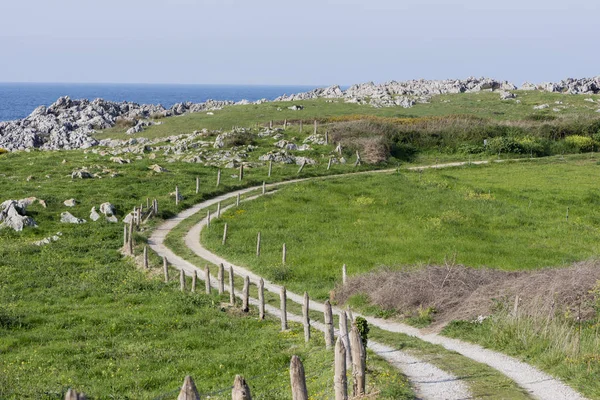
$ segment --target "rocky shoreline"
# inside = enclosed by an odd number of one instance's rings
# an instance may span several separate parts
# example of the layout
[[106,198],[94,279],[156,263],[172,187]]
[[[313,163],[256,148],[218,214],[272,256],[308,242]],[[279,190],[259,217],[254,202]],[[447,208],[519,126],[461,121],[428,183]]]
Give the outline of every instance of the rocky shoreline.
[[[158,118],[180,115],[185,113],[208,112],[221,109],[226,106],[250,104],[246,99],[238,102],[209,100],[203,103],[178,103],[167,109],[160,105],[141,105],[130,102],[111,102],[100,99],[92,100],[73,100],[68,97],[61,97],[49,107],[41,106],[37,108],[27,117],[20,120],[0,122],[0,147],[9,151],[15,151],[35,148],[43,150],[84,149],[102,144],[91,136],[97,131],[113,127],[121,121],[130,126],[128,133],[140,133],[146,126],[160,122],[152,121]],[[275,101],[295,101],[321,98],[341,100],[348,103],[368,104],[374,107],[401,107],[408,108],[417,103],[426,103],[435,95],[451,93],[477,92],[487,90],[498,90],[503,98],[509,98],[510,90],[537,90],[575,94],[600,94],[600,76],[592,78],[566,79],[556,83],[544,83],[537,85],[526,83],[519,88],[508,81],[500,81],[489,78],[468,78],[464,80],[414,80],[402,82],[393,81],[381,84],[367,83],[353,85],[344,91],[337,85],[296,94],[279,96]],[[268,101],[264,99],[251,103],[260,104]]]

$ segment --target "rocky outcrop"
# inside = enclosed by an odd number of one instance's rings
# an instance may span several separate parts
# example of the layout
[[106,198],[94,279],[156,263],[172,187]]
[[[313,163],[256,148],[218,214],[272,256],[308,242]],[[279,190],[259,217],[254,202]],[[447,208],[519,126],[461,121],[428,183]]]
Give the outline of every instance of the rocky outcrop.
[[36,222],[30,217],[26,215],[26,207],[32,203],[31,199],[36,199],[34,198],[30,198],[16,201],[14,200],[7,200],[0,204],[0,228],[9,228],[18,231],[22,231],[24,227],[28,226],[33,227],[37,227]]

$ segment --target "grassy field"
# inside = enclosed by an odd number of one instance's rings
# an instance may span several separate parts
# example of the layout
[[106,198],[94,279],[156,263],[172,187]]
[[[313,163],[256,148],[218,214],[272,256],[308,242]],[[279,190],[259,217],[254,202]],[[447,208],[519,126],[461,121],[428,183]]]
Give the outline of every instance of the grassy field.
[[[587,98],[600,99],[598,95],[584,96],[532,91],[516,91],[521,104],[511,101],[500,101],[498,92],[489,92],[437,95],[427,104],[418,104],[408,110],[400,107],[384,108],[376,108],[366,105],[349,104],[339,101],[329,102],[325,99],[291,102],[273,102],[255,105],[232,106],[213,112],[214,116],[203,113],[188,114],[162,120],[163,124],[150,127],[141,136],[153,138],[188,133],[205,128],[211,130],[229,130],[234,126],[253,127],[257,124],[266,125],[270,120],[282,122],[286,119],[291,122],[302,119],[307,123],[314,119],[324,120],[351,115],[369,115],[394,118],[408,118],[459,115],[471,115],[498,121],[522,120],[533,115],[553,115],[562,118],[594,117],[599,106],[583,100]],[[126,129],[113,128],[97,134],[97,138],[130,138],[125,133]],[[295,104],[305,106],[302,111],[292,111],[287,108]],[[532,108],[541,104],[549,104],[550,108],[537,111]],[[565,107],[558,112],[553,112],[552,107]],[[559,106],[554,102],[563,102]]]
[[[259,183],[266,179],[266,169],[249,171],[243,183],[224,172],[221,187],[213,185],[216,169],[185,163],[168,163],[169,172],[159,174],[149,170],[148,166],[157,162],[166,166],[164,158],[135,160],[130,164],[112,164],[106,157],[76,151],[0,154],[0,192],[3,200],[35,196],[46,201],[48,207],[32,206],[27,210],[40,226],[19,232],[0,230],[0,399],[28,398],[61,399],[68,387],[73,387],[93,398],[155,398],[165,394],[174,397],[186,374],[193,375],[202,394],[229,387],[236,373],[245,375],[256,395],[262,393],[269,398],[287,398],[289,356],[296,353],[303,358],[309,379],[309,390],[318,398],[330,390],[331,354],[324,351],[319,335],[307,346],[297,325],[288,332],[280,333],[277,321],[258,322],[254,312],[247,315],[222,306],[220,297],[178,292],[178,283],[163,284],[154,272],[142,272],[128,259],[123,258],[118,251],[122,243],[122,225],[89,221],[90,208],[108,200],[116,206],[119,218],[148,198],[158,198],[161,218],[165,218],[206,198],[236,188]],[[379,360],[374,360],[370,368],[371,390],[382,390],[381,398],[410,398],[411,392],[405,379]],[[104,177],[86,180],[70,179],[71,171],[84,166]],[[63,210],[89,220],[84,225],[67,225],[58,223]],[[296,177],[297,166],[274,168],[272,180]],[[42,247],[34,246],[33,242],[61,231],[60,241]],[[185,199],[177,207],[169,195],[177,183]],[[153,221],[136,235],[139,246],[157,221]],[[80,203],[72,209],[63,206],[62,201],[74,197]],[[195,176],[202,178],[201,193],[194,194]],[[153,268],[160,269],[160,261],[152,255]],[[226,391],[212,398],[228,397]],[[119,175],[110,179],[111,172]]]
[[[599,201],[595,176],[599,168],[594,158],[580,156],[565,160],[539,160],[416,172],[405,172],[315,181],[280,188],[277,194],[259,199],[228,212],[209,229],[203,231],[202,241],[212,250],[298,292],[306,291],[323,300],[340,280],[342,264],[347,264],[350,275],[364,273],[383,265],[394,268],[412,264],[442,264],[448,260],[473,267],[484,266],[517,270],[563,265],[590,257],[598,252],[600,212],[595,207]],[[256,235],[260,230],[262,241],[261,258],[255,257]],[[227,246],[220,245],[224,222],[229,226]],[[287,247],[287,264],[282,266],[281,249],[283,242]]]

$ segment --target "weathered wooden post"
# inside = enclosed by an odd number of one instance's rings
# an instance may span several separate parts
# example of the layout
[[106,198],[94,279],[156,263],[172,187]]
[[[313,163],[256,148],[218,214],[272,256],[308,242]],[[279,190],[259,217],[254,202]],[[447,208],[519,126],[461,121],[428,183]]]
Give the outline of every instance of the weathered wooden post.
[[300,174],[305,166],[306,164],[306,160],[304,160],[301,165],[297,173],[298,174]]
[[269,160],[268,175],[268,177],[271,177],[272,171],[272,160]]
[[220,218],[221,214],[221,202],[218,202],[217,205],[217,218]]
[[133,237],[134,223],[133,218],[130,222],[129,226],[128,241],[128,246],[127,250],[129,254],[129,255],[133,256],[134,254],[133,245],[134,245],[133,241]]
[[329,145],[329,138],[328,131],[326,131],[325,134],[325,145]]
[[286,129],[287,127],[287,119],[285,119],[284,118],[283,129]]
[[334,359],[335,357],[334,368],[334,386],[335,400],[348,400],[347,383],[346,352],[346,350],[342,340],[338,337],[335,346]]
[[205,274],[205,290],[206,294],[211,294],[211,285],[210,270],[208,265],[206,265],[205,268],[204,272]]
[[265,195],[266,191],[266,183],[267,182],[263,181],[262,188],[262,195]]
[[169,279],[168,265],[168,261],[166,257],[164,256],[162,257],[163,261],[163,267],[164,279],[165,283],[168,283]]
[[280,297],[281,321],[281,330],[284,331],[288,329],[287,322],[286,300],[287,295],[286,294],[286,289],[287,288],[283,287],[281,288]]
[[219,167],[217,174],[217,181],[216,185],[217,187],[220,186],[221,178],[221,170]]
[[250,281],[248,276],[247,275],[244,279],[243,296],[242,312],[248,312],[249,310],[249,299]]
[[143,251],[143,268],[145,269],[149,269],[148,255],[148,251],[147,246],[144,246]]
[[195,269],[192,275],[192,283],[191,292],[194,293],[196,292],[197,280],[197,272]]
[[302,133],[303,131],[303,120],[300,120],[299,127],[299,132]]
[[513,308],[512,315],[514,318],[518,318],[519,306],[520,299],[519,295],[516,295],[515,297],[514,304]]
[[239,181],[242,181],[244,176],[244,168],[243,164],[240,164],[239,171]]
[[236,197],[236,207],[239,207],[240,203],[240,193],[238,193]]
[[347,309],[347,315],[348,319],[350,322],[350,324],[354,323],[354,320],[352,312],[350,307],[348,304]]
[[309,342],[310,340],[310,326],[309,309],[310,311],[309,304],[309,297],[307,292],[304,292],[304,301],[302,309],[303,313],[303,317],[304,333],[305,342]]
[[324,304],[324,320],[326,328],[325,331],[325,336],[326,348],[328,349],[332,347],[334,340],[334,335],[333,316],[331,304],[329,300],[326,300]]
[[193,380],[190,376],[186,376],[180,392],[178,396],[177,400],[200,400],[200,396],[195,384]]
[[357,149],[356,154],[356,158],[357,156],[356,163],[355,161],[354,167],[358,167],[356,166],[361,165],[361,158]]
[[300,358],[295,355],[293,355],[291,359],[290,368],[290,374],[292,394],[292,400],[308,400],[308,394],[306,384],[304,368]]
[[218,294],[221,295],[224,293],[224,265],[221,263],[220,263],[218,271]]
[[261,234],[262,233],[258,232],[257,237],[256,254],[257,258],[258,257],[260,256],[261,238]]
[[284,242],[282,249],[282,264],[284,264],[285,266],[287,256],[287,252],[286,245]]
[[244,378],[240,375],[236,375],[233,386],[232,391],[232,400],[252,400],[251,392],[249,387]]
[[342,271],[342,278],[343,284],[344,286],[347,282],[347,268],[346,264],[343,264]]
[[273,127],[273,122],[271,119],[269,122],[269,129],[272,129]]
[[366,361],[365,352],[360,334],[356,325],[357,324],[353,324],[350,333],[350,337],[352,352],[352,364],[353,386],[353,396],[355,397],[364,395],[366,387]]
[[175,195],[175,204],[178,205],[179,203],[179,190],[178,186],[176,186]]
[[327,170],[330,170],[332,163],[332,158],[330,157],[328,161]]
[[352,361],[351,346],[349,336],[347,321],[347,317],[345,311],[341,311],[339,317],[339,336],[342,340],[344,344],[346,351],[346,364],[350,366]]
[[197,194],[199,193],[200,183],[199,177],[197,175],[196,180],[196,189],[195,193]]
[[227,237],[228,225],[226,222],[224,225],[224,229],[222,241],[222,242],[223,247],[226,243]]
[[158,205],[158,201],[156,198],[154,201],[154,214],[157,215],[158,215],[158,209],[159,211]]
[[185,291],[186,283],[185,273],[183,269],[181,269],[180,272],[180,289],[183,293]]
[[316,136],[317,132],[317,121],[315,118],[314,123],[314,130],[313,134],[315,134]]
[[264,281],[262,277],[259,281],[258,288],[259,311],[259,320],[264,320],[265,316],[265,309],[264,288]]
[[207,228],[210,228],[211,216],[210,210],[207,210],[207,222],[206,224]]
[[235,295],[234,276],[233,268],[231,265],[229,268],[229,276],[230,296],[230,305],[234,306],[235,304]]

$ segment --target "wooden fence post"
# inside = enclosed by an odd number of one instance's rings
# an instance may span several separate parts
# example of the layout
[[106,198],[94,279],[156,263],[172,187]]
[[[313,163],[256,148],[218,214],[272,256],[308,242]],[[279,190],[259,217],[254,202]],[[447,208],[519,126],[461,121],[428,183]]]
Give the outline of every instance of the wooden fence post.
[[206,223],[207,228],[210,228],[211,216],[210,210],[207,210],[207,225]]
[[291,357],[290,370],[290,374],[292,394],[292,400],[308,400],[308,394],[306,385],[304,368],[302,363],[300,359],[295,355]]
[[143,251],[143,268],[145,269],[149,269],[148,255],[148,251],[147,246],[144,246]]
[[326,131],[325,134],[325,145],[329,145],[329,138],[328,131]]
[[226,243],[227,237],[228,224],[226,222],[224,225],[224,229],[222,241],[222,242],[223,247]]
[[199,193],[200,183],[199,177],[197,175],[196,180],[196,189],[195,193],[197,194]]
[[124,224],[123,241],[123,248],[126,249],[127,249],[128,239],[127,237],[128,229],[126,224]]
[[230,296],[230,303],[233,307],[235,304],[235,295],[234,276],[233,268],[231,265],[229,268],[229,276]]
[[268,177],[271,177],[272,171],[272,162],[270,159],[269,163],[268,172]]
[[338,336],[335,346],[334,359],[335,357],[334,368],[334,384],[335,400],[348,400],[347,383],[346,352],[346,350],[342,340]]
[[256,256],[258,257],[260,256],[261,238],[261,234],[262,233],[258,232],[257,239],[256,252]]
[[177,400],[200,400],[200,396],[193,380],[190,376],[186,376],[180,392],[178,396]]
[[304,333],[305,342],[309,342],[310,340],[310,324],[309,309],[310,311],[309,304],[309,297],[307,292],[304,292],[304,300],[302,309],[303,313],[303,317]]
[[350,337],[352,352],[352,364],[353,386],[353,396],[357,397],[365,394],[366,383],[365,379],[366,375],[366,362],[365,352],[360,334],[356,325],[357,324],[353,324],[350,333]]
[[236,197],[236,207],[239,207],[240,203],[240,193],[238,193]]
[[273,122],[271,119],[269,122],[269,129],[272,129],[273,127]]
[[350,324],[354,323],[354,320],[352,312],[350,307],[348,304],[347,309],[347,315],[348,319],[350,322]]
[[206,294],[211,294],[211,285],[210,270],[208,265],[206,265],[205,268],[204,273],[205,271],[205,290]]
[[356,157],[357,157],[356,161],[354,165],[355,167],[359,165],[361,165],[361,158],[357,149],[356,153]]
[[134,255],[133,244],[133,238],[134,224],[133,217],[129,225],[128,244],[128,251],[129,255],[133,256]]
[[179,203],[179,190],[178,186],[176,186],[175,195],[175,204],[178,205]]
[[263,181],[262,188],[262,194],[263,196],[266,192],[266,185],[265,181]]
[[303,131],[303,122],[304,121],[300,120],[299,127],[299,132],[302,133]]
[[325,335],[326,348],[328,349],[332,347],[334,339],[334,332],[333,319],[332,308],[329,300],[326,300],[324,304],[324,321],[326,326]]
[[180,289],[183,293],[185,290],[186,284],[185,273],[183,269],[181,269],[180,272]]
[[243,164],[240,164],[239,171],[239,181],[242,181],[244,176],[244,168]]
[[217,205],[217,218],[220,218],[221,214],[221,202],[218,202]]
[[223,263],[220,263],[218,271],[218,294],[221,295],[224,293],[224,267]]
[[286,245],[284,242],[282,249],[282,264],[284,264],[285,266],[287,256],[287,252]]
[[192,283],[191,292],[194,293],[196,292],[197,280],[197,272],[195,269],[192,275]]
[[220,186],[221,178],[221,170],[219,167],[217,174],[217,181],[216,185],[217,187]]
[[159,209],[158,205],[158,201],[156,198],[154,201],[154,211],[155,215],[158,215],[158,211]]
[[347,268],[346,264],[343,264],[342,271],[342,278],[343,284],[344,286],[347,282]]
[[281,321],[281,330],[284,331],[288,329],[287,322],[286,300],[287,295],[286,294],[286,289],[287,288],[283,287],[281,288],[280,297]]
[[265,316],[265,309],[264,288],[264,281],[262,277],[259,281],[258,288],[259,311],[259,320],[264,320]]
[[327,171],[328,170],[330,170],[332,162],[332,158],[330,157],[328,161]]
[[250,281],[248,276],[244,278],[243,297],[242,312],[248,312],[249,310],[249,297],[250,285]]
[[285,119],[284,118],[283,129],[286,129],[287,127],[287,119]]
[[300,174],[305,166],[306,164],[306,160],[304,160],[301,165],[297,173],[298,174]]
[[164,279],[165,283],[168,283],[169,279],[168,265],[168,261],[166,257],[164,255],[163,257],[163,267]]
[[351,346],[349,336],[347,321],[347,317],[345,311],[341,311],[339,317],[339,336],[342,340],[344,344],[346,351],[346,364],[350,366],[352,361]]
[[250,388],[243,377],[239,375],[236,375],[233,386],[232,391],[232,400],[252,400]]
[[316,136],[317,132],[317,121],[315,118],[314,123],[314,130],[313,134],[315,134]]

